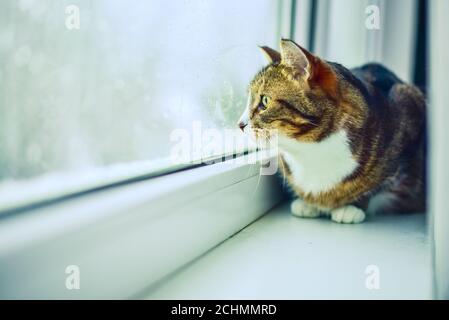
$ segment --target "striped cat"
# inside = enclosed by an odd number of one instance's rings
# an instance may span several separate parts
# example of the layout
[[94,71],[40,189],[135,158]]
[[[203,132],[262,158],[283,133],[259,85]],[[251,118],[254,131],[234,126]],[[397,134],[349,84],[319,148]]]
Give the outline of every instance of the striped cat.
[[261,47],[270,63],[258,73],[250,83],[248,105],[238,124],[243,131],[255,134],[257,138],[266,138],[270,130],[277,129],[281,168],[291,188],[298,197],[291,205],[291,211],[295,216],[312,218],[327,214],[334,221],[340,223],[359,223],[365,220],[365,213],[378,211],[415,212],[425,210],[425,157],[424,153],[425,135],[425,100],[423,95],[415,86],[404,83],[389,70],[378,64],[368,64],[350,71],[339,64],[325,61],[305,50],[291,40],[281,40],[280,53],[267,47]]

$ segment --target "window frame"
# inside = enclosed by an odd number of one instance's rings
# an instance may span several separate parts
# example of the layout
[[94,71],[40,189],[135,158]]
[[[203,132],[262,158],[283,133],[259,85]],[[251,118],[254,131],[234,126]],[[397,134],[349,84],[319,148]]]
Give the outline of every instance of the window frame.
[[[172,272],[200,256],[260,217],[284,199],[285,193],[277,175],[260,176],[261,162],[254,164],[247,160],[252,154],[265,161],[272,160],[274,156],[258,151],[247,150],[231,160],[213,164],[184,165],[157,170],[143,166],[133,171],[132,164],[120,174],[107,180],[95,180],[89,184],[79,184],[75,189],[61,190],[53,194],[41,195],[12,201],[0,208],[0,288],[0,298],[37,298],[42,299],[59,298],[130,298],[156,283]],[[295,0],[282,1],[279,6],[279,37],[291,37],[294,4]],[[65,285],[67,275],[66,266],[76,265],[80,268],[81,290],[68,290]],[[309,29],[308,20],[295,23],[297,28],[301,28],[304,35]]]
[[[15,215],[2,217],[0,221],[0,282],[0,298],[4,299],[107,298],[114,299],[131,297],[162,279],[170,273],[200,256],[260,217],[283,200],[283,192],[276,175],[259,176],[260,164],[250,164],[244,155],[240,164],[232,160],[170,174],[118,187],[94,192]],[[69,290],[65,287],[66,267],[72,265],[79,266],[81,276],[81,290]]]
[[428,168],[430,181],[428,198],[430,217],[430,223],[432,242],[432,253],[434,297],[438,299],[449,299],[449,234],[448,230],[449,220],[447,213],[447,192],[449,185],[447,164],[449,158],[446,120],[449,115],[447,104],[449,93],[446,87],[448,78],[447,73],[449,50],[449,46],[446,40],[446,31],[449,25],[445,15],[449,7],[448,2],[443,0],[429,1],[429,18],[430,26],[429,39],[430,49],[429,53],[430,61],[430,106],[428,110],[428,118],[429,138],[430,142]]
[[[153,159],[156,161],[136,161],[114,164],[103,167],[92,168],[75,172],[61,172],[45,174],[28,180],[18,181],[17,188],[0,194],[0,216],[10,216],[76,197],[82,196],[89,193],[132,183],[202,166],[206,163],[212,163],[214,159],[237,157],[247,154],[256,150],[256,146],[250,146],[243,150],[238,150],[218,156],[214,156],[208,159],[194,160],[190,163],[170,164],[170,159]],[[291,38],[295,31],[291,28],[294,24],[297,29],[303,30],[301,34],[305,34],[309,31],[308,19],[301,23],[293,21],[299,9],[304,7],[304,4],[314,0],[287,0],[278,3],[278,28],[277,32],[279,38]],[[36,184],[35,188],[26,188],[31,184]],[[56,180],[64,180],[64,183],[55,183]],[[297,6],[296,2],[302,4]],[[16,189],[20,189],[20,194]],[[54,183],[52,186],[49,182]],[[2,191],[6,189],[8,185]]]
[[[328,39],[338,39],[343,30],[355,30],[365,43],[359,48],[358,57],[363,61],[360,63],[375,62],[380,62],[387,66],[394,66],[393,71],[402,79],[407,82],[413,81],[416,40],[414,35],[418,26],[418,0],[400,0],[396,1],[378,0],[344,0],[347,5],[352,3],[362,9],[370,5],[377,5],[380,9],[381,29],[365,30],[361,33],[365,20],[356,18],[339,20],[338,23],[332,23],[332,19],[338,19],[345,11],[347,6],[338,4],[332,0],[314,0],[316,8],[316,21],[314,43],[312,51],[325,59],[347,65],[340,56],[349,56],[348,52],[355,49],[332,44]],[[399,15],[402,19],[396,19]]]

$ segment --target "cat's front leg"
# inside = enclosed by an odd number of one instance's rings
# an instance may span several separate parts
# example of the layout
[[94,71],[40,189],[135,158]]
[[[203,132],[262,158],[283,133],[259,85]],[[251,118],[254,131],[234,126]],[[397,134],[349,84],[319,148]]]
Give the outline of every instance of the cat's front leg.
[[291,211],[293,215],[304,218],[315,218],[320,217],[321,213],[321,211],[317,208],[306,203],[301,199],[295,199],[291,204]]
[[339,223],[349,224],[353,224],[360,223],[364,221],[366,216],[365,212],[361,209],[355,206],[351,205],[346,206],[331,210],[330,214],[333,221]]

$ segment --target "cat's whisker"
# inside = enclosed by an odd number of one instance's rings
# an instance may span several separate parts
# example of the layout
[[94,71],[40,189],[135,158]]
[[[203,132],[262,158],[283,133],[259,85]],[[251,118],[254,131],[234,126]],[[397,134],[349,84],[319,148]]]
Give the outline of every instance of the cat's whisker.
[[261,177],[262,176],[260,171],[259,170],[258,179],[254,192],[253,190],[252,198],[256,193],[258,188],[258,187],[260,183]]
[[250,173],[254,165],[254,163],[250,163],[249,166],[246,176],[246,178],[249,178],[250,177]]
[[282,167],[283,175],[282,173],[283,179],[282,186],[284,190],[286,183],[286,174],[284,162],[281,159],[279,155],[278,157],[278,162],[280,162]]

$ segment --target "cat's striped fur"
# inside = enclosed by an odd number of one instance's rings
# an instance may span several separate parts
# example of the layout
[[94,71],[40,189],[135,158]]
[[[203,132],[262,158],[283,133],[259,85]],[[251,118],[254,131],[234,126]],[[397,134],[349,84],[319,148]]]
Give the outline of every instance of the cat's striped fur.
[[349,70],[339,64],[325,61],[313,55],[290,40],[281,40],[281,53],[266,47],[261,47],[270,59],[270,64],[258,73],[250,84],[249,91],[248,118],[240,121],[240,128],[266,129],[278,131],[281,166],[291,187],[300,198],[291,208],[299,216],[316,216],[329,213],[336,222],[362,222],[370,200],[375,196],[389,201],[377,205],[376,210],[405,211],[425,211],[425,157],[424,153],[425,135],[425,100],[423,94],[415,86],[405,83],[386,68],[378,64],[368,64],[356,69]]

